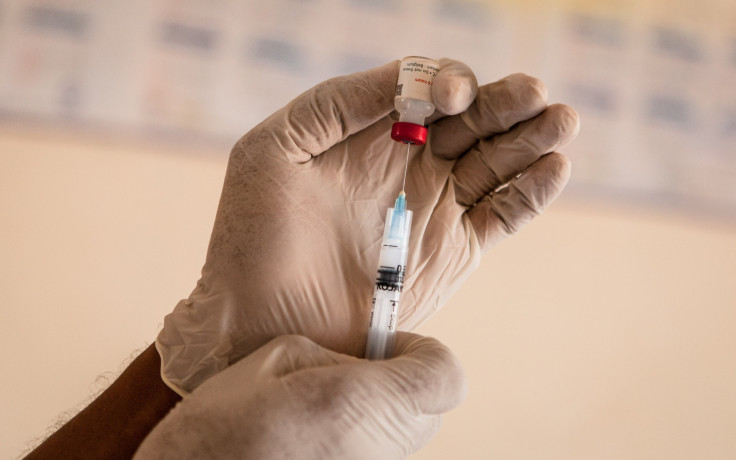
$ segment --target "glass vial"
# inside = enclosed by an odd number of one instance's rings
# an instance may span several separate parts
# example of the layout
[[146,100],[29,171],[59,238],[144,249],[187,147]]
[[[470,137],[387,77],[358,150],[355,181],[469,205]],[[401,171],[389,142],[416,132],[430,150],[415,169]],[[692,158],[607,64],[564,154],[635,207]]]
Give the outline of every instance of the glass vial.
[[425,57],[413,56],[408,56],[401,61],[394,101],[395,107],[399,114],[399,121],[393,124],[391,137],[398,142],[421,145],[426,142],[427,130],[424,124],[425,118],[432,114],[435,109],[432,97],[432,85],[440,67],[437,61]]

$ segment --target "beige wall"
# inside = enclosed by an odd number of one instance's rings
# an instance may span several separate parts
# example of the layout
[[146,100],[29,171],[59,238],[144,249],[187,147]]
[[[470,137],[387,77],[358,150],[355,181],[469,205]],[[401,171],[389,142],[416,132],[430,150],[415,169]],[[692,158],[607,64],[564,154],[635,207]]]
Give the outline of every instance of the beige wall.
[[[736,333],[736,224],[701,216],[666,214],[647,208],[625,208],[569,194],[521,234],[490,252],[479,269],[445,309],[421,328],[421,332],[440,338],[460,355],[470,379],[470,395],[465,404],[447,416],[441,435],[413,458],[595,459],[727,459],[736,458]],[[0,457],[13,457],[58,414],[87,398],[99,373],[117,370],[130,353],[152,341],[164,314],[194,286],[204,255],[226,162],[227,146],[177,149],[160,144],[114,139],[72,131],[0,126],[0,294],[0,357],[4,366],[0,402]]]

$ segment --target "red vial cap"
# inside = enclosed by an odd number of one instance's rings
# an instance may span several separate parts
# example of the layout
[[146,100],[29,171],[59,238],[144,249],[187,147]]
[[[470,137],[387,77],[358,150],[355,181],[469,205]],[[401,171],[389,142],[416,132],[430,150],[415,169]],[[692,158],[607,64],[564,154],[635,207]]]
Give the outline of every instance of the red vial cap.
[[422,145],[426,143],[428,131],[426,127],[414,123],[404,122],[395,122],[392,127],[391,134],[391,138],[396,141],[408,144],[413,144]]

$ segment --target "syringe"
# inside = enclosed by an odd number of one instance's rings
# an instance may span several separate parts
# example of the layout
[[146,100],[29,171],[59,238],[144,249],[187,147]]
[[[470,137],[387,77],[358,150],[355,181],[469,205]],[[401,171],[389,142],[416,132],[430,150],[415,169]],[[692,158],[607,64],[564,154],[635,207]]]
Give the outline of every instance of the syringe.
[[396,200],[394,208],[388,208],[379,258],[378,270],[375,284],[372,310],[366,348],[366,358],[373,360],[387,359],[391,357],[398,316],[399,303],[405,274],[412,215],[411,211],[406,210],[405,194],[402,190]]
[[[406,268],[412,216],[412,211],[406,210],[406,196],[402,186],[394,207],[387,210],[386,219],[379,258],[378,269],[374,290],[373,305],[369,326],[365,357],[372,360],[389,359],[393,351],[393,343],[397,324],[399,304]],[[404,183],[407,174],[405,169]],[[407,149],[407,163],[409,152]]]
[[402,188],[395,202],[394,208],[388,208],[381,247],[366,348],[365,357],[372,360],[391,358],[393,351],[393,347],[398,318],[399,304],[405,276],[412,216],[412,212],[406,209],[406,196],[404,189],[411,145],[422,145],[426,143],[428,130],[424,125],[425,118],[431,115],[435,109],[431,93],[433,81],[439,70],[439,62],[430,59],[416,56],[408,56],[401,61],[394,100],[394,104],[400,119],[392,125],[391,138],[396,141],[407,145],[407,154]]

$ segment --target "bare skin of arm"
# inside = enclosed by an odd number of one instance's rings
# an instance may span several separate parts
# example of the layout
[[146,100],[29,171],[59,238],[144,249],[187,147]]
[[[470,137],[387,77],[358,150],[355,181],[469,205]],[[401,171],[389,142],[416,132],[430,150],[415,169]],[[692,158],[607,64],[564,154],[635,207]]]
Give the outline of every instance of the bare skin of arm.
[[72,458],[79,459],[130,459],[138,447],[151,430],[174,406],[182,398],[163,383],[160,377],[160,357],[152,344],[132,362],[114,383],[82,411],[28,455],[26,459]]

